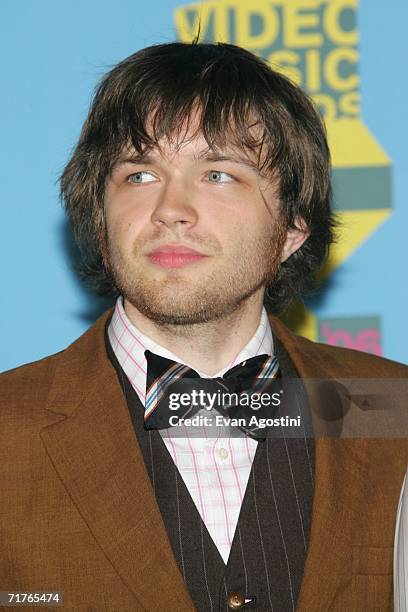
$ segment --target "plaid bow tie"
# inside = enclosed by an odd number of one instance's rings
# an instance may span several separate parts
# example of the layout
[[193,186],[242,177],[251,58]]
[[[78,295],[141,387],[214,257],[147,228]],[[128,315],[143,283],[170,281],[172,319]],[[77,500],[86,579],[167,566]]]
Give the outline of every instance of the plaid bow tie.
[[[205,406],[193,405],[187,402],[174,408],[170,400],[170,395],[188,394],[192,398],[194,393],[215,393],[219,391],[239,396],[242,392],[251,393],[270,393],[270,387],[274,383],[275,388],[281,375],[277,358],[265,354],[248,359],[227,371],[222,377],[212,378],[203,378],[194,370],[187,366],[155,354],[146,349],[145,354],[147,362],[146,396],[144,422],[146,429],[165,429],[170,427],[169,419],[176,414],[179,419],[190,418]],[[255,412],[247,405],[243,407],[234,403],[214,406],[217,411],[225,416],[232,418],[243,417],[247,419],[255,414],[258,416],[260,411]],[[240,429],[254,439],[261,440],[266,439],[265,428],[261,429],[257,426],[239,425]],[[263,407],[262,412],[270,417],[272,409],[268,405],[267,410]]]

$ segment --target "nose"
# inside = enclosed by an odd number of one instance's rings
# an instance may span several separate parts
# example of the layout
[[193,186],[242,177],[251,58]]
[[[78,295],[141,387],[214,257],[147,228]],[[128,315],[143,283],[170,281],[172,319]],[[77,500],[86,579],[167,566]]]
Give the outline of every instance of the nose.
[[168,182],[160,192],[157,202],[151,216],[152,223],[157,226],[162,226],[164,225],[170,229],[175,229],[183,226],[192,227],[197,223],[198,217],[197,211],[193,204],[193,195],[187,185],[179,183],[175,180]]

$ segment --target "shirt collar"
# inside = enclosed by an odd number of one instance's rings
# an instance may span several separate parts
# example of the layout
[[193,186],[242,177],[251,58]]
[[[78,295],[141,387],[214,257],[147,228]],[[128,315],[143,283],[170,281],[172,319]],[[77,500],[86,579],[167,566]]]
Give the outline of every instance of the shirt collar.
[[[159,355],[191,367],[192,366],[141,332],[129,319],[123,307],[122,296],[118,297],[114,312],[108,328],[108,335],[112,348],[119,363],[144,405],[145,403],[147,365],[144,353],[147,349]],[[219,377],[235,365],[252,357],[263,354],[273,355],[273,339],[268,317],[265,309],[263,306],[259,325],[251,339],[235,358],[213,377]],[[207,376],[194,368],[200,376]]]

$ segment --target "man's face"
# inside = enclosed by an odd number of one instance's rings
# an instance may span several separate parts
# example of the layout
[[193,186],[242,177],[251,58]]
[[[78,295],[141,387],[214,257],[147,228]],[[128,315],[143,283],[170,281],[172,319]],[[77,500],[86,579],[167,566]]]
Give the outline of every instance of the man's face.
[[[105,204],[108,238],[108,262],[119,291],[141,313],[156,323],[171,325],[201,323],[218,319],[234,312],[247,297],[257,296],[262,304],[264,288],[274,278],[278,264],[295,250],[278,217],[278,203],[275,185],[269,180],[260,177],[257,169],[251,166],[245,155],[232,148],[215,152],[209,150],[204,138],[199,136],[176,147],[164,141],[145,157],[130,159],[132,155],[124,151],[123,158],[114,168],[107,182]],[[196,256],[163,252],[182,247],[197,251]]]

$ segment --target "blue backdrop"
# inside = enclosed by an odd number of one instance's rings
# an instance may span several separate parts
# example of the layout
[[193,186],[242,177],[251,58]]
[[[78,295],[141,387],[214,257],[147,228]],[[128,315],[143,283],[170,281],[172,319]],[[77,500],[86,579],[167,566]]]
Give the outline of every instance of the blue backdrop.
[[[181,0],[151,0],[147,3],[130,0],[37,0],[3,0],[1,4],[1,61],[2,179],[0,183],[1,203],[1,259],[3,266],[0,369],[5,370],[63,349],[84,331],[106,306],[102,300],[89,294],[80,284],[72,270],[72,248],[58,197],[58,177],[76,141],[96,83],[111,66],[138,49],[154,43],[169,42],[177,38],[174,11],[185,3]],[[363,121],[387,153],[392,165],[392,214],[331,275],[325,299],[309,305],[318,321],[323,322],[318,336],[325,340],[324,330],[338,328],[340,332],[325,339],[344,345],[358,333],[376,328],[379,335],[372,350],[399,361],[408,362],[406,318],[408,292],[406,276],[408,157],[406,150],[408,131],[408,86],[404,59],[408,57],[408,2],[400,0],[387,3],[376,0],[361,0],[358,8],[360,92]],[[370,351],[370,345],[359,341],[354,345]]]

